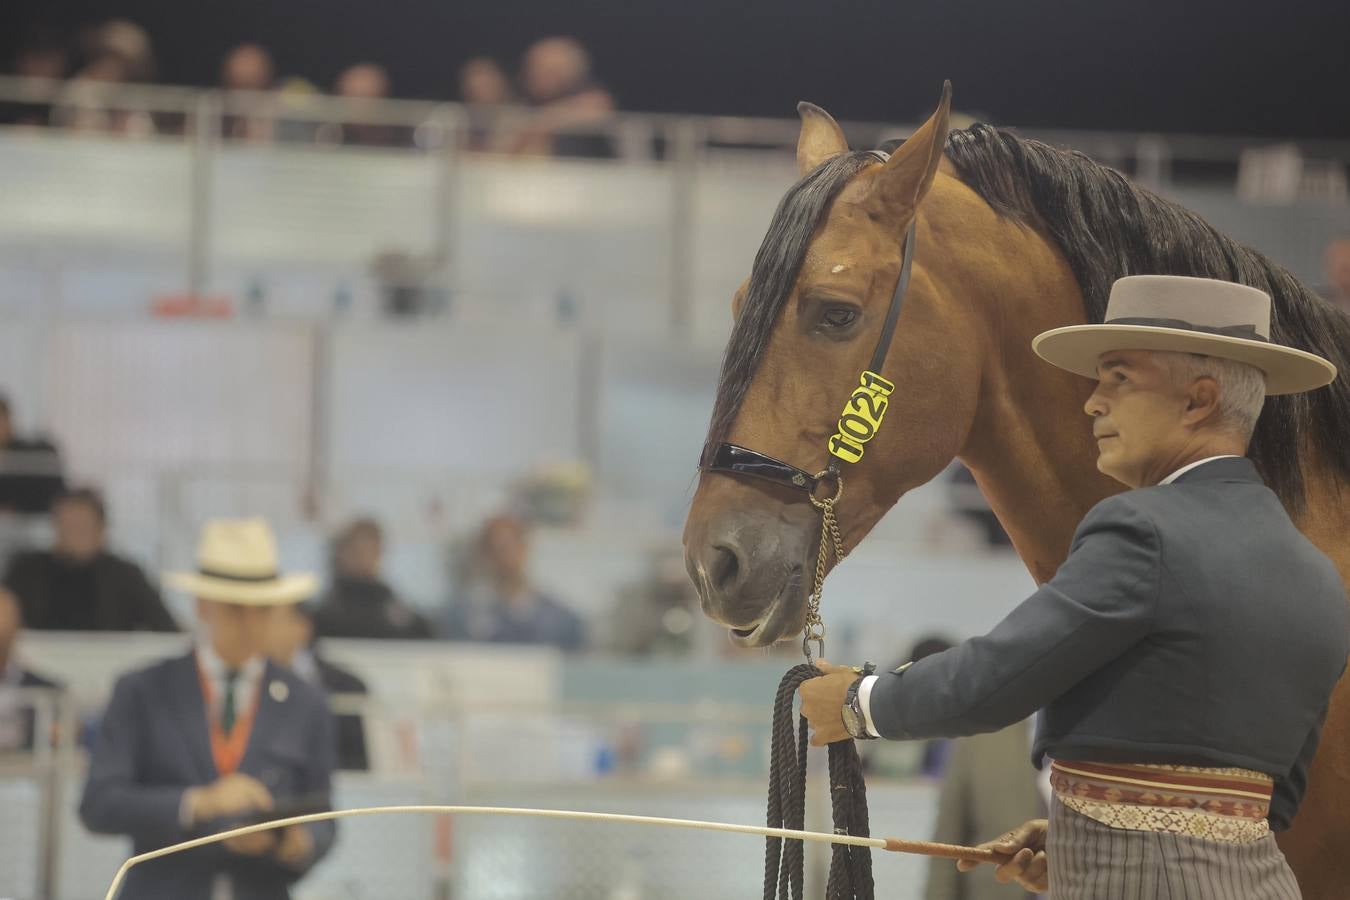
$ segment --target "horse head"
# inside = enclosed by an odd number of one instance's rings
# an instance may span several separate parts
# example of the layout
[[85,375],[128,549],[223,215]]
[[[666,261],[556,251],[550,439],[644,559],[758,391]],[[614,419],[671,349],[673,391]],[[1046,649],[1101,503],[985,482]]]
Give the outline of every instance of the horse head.
[[[834,461],[846,485],[836,510],[846,550],[857,544],[906,490],[930,480],[957,455],[974,418],[980,386],[980,312],[953,302],[924,264],[924,246],[935,237],[936,221],[918,215],[939,174],[948,128],[950,85],[946,85],[937,111],[892,153],[850,152],[841,129],[825,111],[803,102],[797,156],[801,179],[781,201],[748,278],[732,300],[735,322],[723,366],[707,445],[734,444],[816,474]],[[804,492],[783,484],[704,469],[683,534],[687,565],[708,616],[731,627],[734,642],[750,646],[767,645],[802,628],[814,574],[821,520]],[[906,233],[917,222],[917,249],[898,325],[882,360],[878,390],[868,391],[865,373],[881,336],[902,266]],[[862,401],[862,422],[841,422],[841,413],[861,386],[872,398]],[[832,482],[820,487],[821,496],[836,489]]]

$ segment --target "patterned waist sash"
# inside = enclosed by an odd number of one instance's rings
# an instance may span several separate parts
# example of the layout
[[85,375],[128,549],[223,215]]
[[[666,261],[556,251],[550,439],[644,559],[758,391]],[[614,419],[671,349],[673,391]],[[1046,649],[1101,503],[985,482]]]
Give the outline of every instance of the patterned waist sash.
[[1269,832],[1267,819],[1274,780],[1263,773],[1237,768],[1209,768],[1165,765],[1096,763],[1053,760],[1050,779],[1057,798],[1070,809],[1113,828],[1168,832],[1227,843],[1246,843],[1264,838]]

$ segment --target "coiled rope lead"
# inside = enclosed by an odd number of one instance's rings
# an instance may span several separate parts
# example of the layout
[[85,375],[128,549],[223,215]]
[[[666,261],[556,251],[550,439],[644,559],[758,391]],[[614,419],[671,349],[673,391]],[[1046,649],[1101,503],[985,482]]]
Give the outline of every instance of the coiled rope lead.
[[[794,738],[794,700],[799,684],[822,674],[813,664],[799,664],[788,671],[780,683],[775,700],[772,723],[770,775],[766,825],[770,828],[800,830],[804,827],[807,749],[807,721],[798,714]],[[852,740],[833,743],[828,746],[829,781],[835,834],[841,838],[871,838],[861,761]],[[827,883],[826,900],[875,900],[870,851],[875,842],[839,841],[834,846]],[[803,894],[804,846],[801,841],[772,836],[767,837],[763,900],[801,900]],[[982,855],[981,861],[997,861]]]

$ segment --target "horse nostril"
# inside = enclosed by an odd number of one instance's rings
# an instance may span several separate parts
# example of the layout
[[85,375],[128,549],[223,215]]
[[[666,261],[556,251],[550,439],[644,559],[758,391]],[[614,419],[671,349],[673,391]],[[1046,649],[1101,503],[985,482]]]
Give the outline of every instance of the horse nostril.
[[711,583],[717,590],[725,592],[735,584],[740,570],[740,562],[739,557],[735,550],[724,545],[718,545],[713,548],[713,557],[709,574]]

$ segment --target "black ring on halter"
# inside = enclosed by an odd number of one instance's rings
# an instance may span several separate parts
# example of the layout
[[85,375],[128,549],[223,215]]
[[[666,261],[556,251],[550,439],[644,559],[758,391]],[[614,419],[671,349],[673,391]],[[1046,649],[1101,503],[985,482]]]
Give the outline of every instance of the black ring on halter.
[[[700,457],[699,466],[701,471],[752,476],[812,495],[822,479],[802,469],[757,451],[727,442],[705,447]],[[910,279],[915,251],[917,216],[908,229],[904,245],[902,267],[891,299],[886,318],[868,369],[879,375],[889,351]],[[831,455],[831,461],[823,474],[838,473],[838,459]]]

